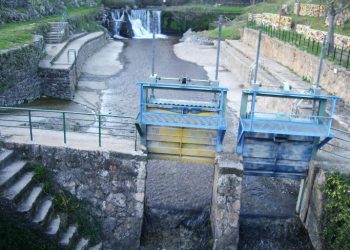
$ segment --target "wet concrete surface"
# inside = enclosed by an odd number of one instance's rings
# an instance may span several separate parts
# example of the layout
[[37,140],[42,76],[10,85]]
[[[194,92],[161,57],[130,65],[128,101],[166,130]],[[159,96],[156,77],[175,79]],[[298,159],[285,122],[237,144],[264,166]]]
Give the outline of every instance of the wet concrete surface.
[[[120,59],[125,68],[121,72],[107,81],[108,88],[102,92],[101,113],[109,113],[129,115],[136,117],[139,111],[139,89],[136,82],[147,81],[151,81],[149,77],[152,73],[152,40],[129,40],[125,41],[125,46]],[[185,75],[193,78],[206,79],[207,77],[206,72],[200,67],[192,63],[186,62],[176,57],[172,50],[173,44],[177,42],[179,38],[170,38],[166,40],[156,40],[156,47],[155,73],[161,76],[173,77],[177,77]],[[182,97],[183,93],[177,92],[172,92],[164,96],[170,96],[174,98]]]

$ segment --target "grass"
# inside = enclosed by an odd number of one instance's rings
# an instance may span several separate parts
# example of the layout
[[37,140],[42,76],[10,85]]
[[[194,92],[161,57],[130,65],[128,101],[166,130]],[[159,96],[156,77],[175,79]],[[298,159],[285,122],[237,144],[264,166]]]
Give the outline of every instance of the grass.
[[165,8],[166,11],[171,11],[192,12],[203,12],[205,13],[210,12],[214,12],[228,14],[241,14],[244,8],[245,7],[241,5],[231,6],[221,5],[223,6],[216,7],[211,4],[185,4],[187,5],[177,6],[170,6]]
[[[240,40],[240,29],[245,25],[237,22],[231,25],[222,27],[222,34],[221,32],[222,39]],[[215,39],[217,39],[218,35],[218,28],[207,31],[209,32],[208,33],[208,38]]]
[[[40,24],[44,24],[51,21],[61,21],[61,15],[56,16],[51,16],[38,19],[21,22],[11,23],[0,25],[0,49],[7,49],[19,46],[30,43],[32,41],[35,30],[39,28]],[[69,18],[73,17],[77,17],[91,14],[97,11],[99,7],[91,7],[86,6],[78,8],[67,7],[67,17]]]

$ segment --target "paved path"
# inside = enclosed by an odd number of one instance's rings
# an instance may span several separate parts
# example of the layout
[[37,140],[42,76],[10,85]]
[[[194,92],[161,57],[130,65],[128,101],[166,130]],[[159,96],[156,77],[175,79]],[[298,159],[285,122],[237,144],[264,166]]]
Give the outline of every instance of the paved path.
[[51,146],[66,147],[84,150],[88,150],[111,151],[134,155],[140,155],[143,153],[140,151],[135,151],[135,141],[132,139],[123,139],[111,136],[102,136],[102,147],[99,147],[98,142],[98,134],[91,134],[72,132],[67,132],[67,144],[64,144],[63,137],[63,131],[52,131],[37,129],[33,129],[33,141],[30,140],[29,128],[5,128],[1,127],[1,136],[7,142],[31,144]]

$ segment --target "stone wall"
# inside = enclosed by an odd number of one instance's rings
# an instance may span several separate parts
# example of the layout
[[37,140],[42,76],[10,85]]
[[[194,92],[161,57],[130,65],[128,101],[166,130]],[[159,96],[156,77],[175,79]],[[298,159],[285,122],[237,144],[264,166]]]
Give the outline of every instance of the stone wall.
[[[311,28],[307,25],[302,25],[298,24],[297,26],[296,24],[296,32],[303,35],[307,38],[314,40],[322,44],[324,35],[327,35],[327,32],[325,31],[316,30]],[[350,49],[350,37],[334,33],[334,43],[336,47],[340,49],[344,47],[344,49]]]
[[255,24],[262,25],[268,25],[277,28],[285,30],[290,30],[292,25],[292,18],[287,16],[277,15],[279,14],[265,13],[253,14],[249,13],[248,18],[249,21],[253,21],[257,23]]
[[[261,50],[262,55],[278,62],[292,70],[300,76],[308,79],[312,82],[316,82],[317,73],[319,65],[319,58],[303,51],[289,44],[283,42],[275,38],[271,38],[263,33],[262,37]],[[350,104],[350,71],[345,70],[345,69],[326,60],[324,62],[320,83],[321,87],[329,93],[340,96],[347,104]],[[256,30],[248,29],[244,29],[243,35],[241,39],[245,43],[255,48],[258,37],[258,33]]]
[[[325,5],[313,4],[300,3],[296,3],[294,6],[294,14],[298,15],[298,9],[299,11],[299,15],[302,16],[309,16],[322,17],[326,17],[327,14],[327,10]],[[345,10],[342,15],[342,17],[337,19],[336,23],[337,25],[341,25],[347,20],[350,18],[350,12],[349,10]],[[328,20],[326,20],[326,25],[328,25]]]
[[40,67],[39,72],[39,76],[43,79],[42,90],[43,95],[53,97],[70,100],[74,98],[75,91],[81,72],[83,66],[86,60],[97,51],[103,47],[109,41],[106,33],[100,36],[87,41],[82,45],[77,53],[77,58],[73,64],[65,65],[60,65],[46,66]]
[[32,44],[25,45],[21,47],[7,50],[0,51],[0,106],[7,106],[20,104],[24,102],[29,102],[40,97],[41,89],[41,80],[37,74],[39,61],[44,57],[44,44],[42,36],[35,36]]
[[243,173],[243,166],[239,159],[226,155],[220,155],[217,159],[215,165],[212,202],[211,215],[211,222],[214,241],[213,250],[228,249],[233,250],[237,249],[239,238],[239,224],[241,189],[241,185]]
[[316,16],[321,17],[326,15],[326,7],[323,5],[315,4],[297,3],[294,6],[294,14],[298,15],[298,8],[300,9],[299,11],[299,15],[302,16]]
[[102,151],[93,151],[79,150],[66,147],[53,147],[38,145],[6,143],[4,148],[14,149],[18,156],[25,159],[41,162],[52,174],[57,184],[81,200],[89,204],[89,209],[96,219],[101,222],[103,238],[103,245],[104,249],[118,250],[130,249],[138,250],[139,248],[143,216],[146,170],[146,157],[129,155],[114,152]]

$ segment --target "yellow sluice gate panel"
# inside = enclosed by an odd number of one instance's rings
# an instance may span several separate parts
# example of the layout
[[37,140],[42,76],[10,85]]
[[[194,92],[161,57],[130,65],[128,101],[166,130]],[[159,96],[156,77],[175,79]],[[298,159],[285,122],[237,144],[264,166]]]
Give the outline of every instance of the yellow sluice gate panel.
[[207,145],[211,145],[215,146],[217,139],[217,132],[213,130],[195,129],[186,128],[170,127],[148,126],[147,129],[147,140],[154,141],[173,142],[190,143]]
[[213,164],[215,156],[216,150],[217,131],[213,130],[197,129],[173,127],[147,126],[147,146],[150,158],[164,159],[169,160],[174,160],[186,162],[199,163]]

